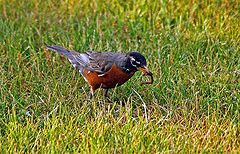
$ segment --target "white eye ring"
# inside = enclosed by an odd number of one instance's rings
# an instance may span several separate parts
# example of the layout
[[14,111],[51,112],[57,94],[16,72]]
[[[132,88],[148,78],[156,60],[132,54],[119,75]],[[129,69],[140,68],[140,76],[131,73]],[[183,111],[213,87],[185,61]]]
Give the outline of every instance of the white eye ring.
[[130,61],[132,65],[132,66],[136,67],[137,66],[133,64],[133,61]]
[[136,61],[135,58],[131,57],[130,56],[131,61]]
[[132,63],[131,61],[132,66],[137,67],[136,65],[132,64]]
[[137,64],[142,64],[138,61],[136,61]]

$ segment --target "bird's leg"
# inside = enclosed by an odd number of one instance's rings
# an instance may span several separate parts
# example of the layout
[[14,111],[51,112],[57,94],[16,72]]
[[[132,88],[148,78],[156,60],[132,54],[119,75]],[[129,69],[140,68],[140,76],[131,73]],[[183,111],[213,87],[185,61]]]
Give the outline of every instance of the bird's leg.
[[90,87],[90,91],[88,97],[89,100],[92,99],[94,92],[94,91],[93,87]]
[[104,89],[104,97],[108,97],[108,94],[107,96],[109,89]]

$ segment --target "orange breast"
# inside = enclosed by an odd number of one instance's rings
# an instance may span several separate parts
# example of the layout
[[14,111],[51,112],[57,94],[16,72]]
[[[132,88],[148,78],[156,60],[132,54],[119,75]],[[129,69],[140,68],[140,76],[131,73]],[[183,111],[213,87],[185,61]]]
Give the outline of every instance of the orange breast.
[[96,72],[92,72],[87,70],[84,70],[84,76],[87,81],[93,88],[94,89],[96,89],[100,87],[105,88],[114,88],[114,87],[122,85],[124,83],[134,75],[134,71],[133,73],[126,73],[124,72],[114,64],[112,68],[102,76],[97,74]]

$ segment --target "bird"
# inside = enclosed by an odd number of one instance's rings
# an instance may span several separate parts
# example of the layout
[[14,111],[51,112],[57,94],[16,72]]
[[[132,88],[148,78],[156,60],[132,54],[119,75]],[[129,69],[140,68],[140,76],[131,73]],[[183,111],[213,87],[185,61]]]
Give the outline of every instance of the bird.
[[53,45],[52,46],[46,45],[47,49],[54,51],[66,57],[74,67],[78,70],[90,87],[90,91],[87,99],[92,99],[95,91],[99,88],[104,89],[104,96],[107,97],[109,89],[114,88],[123,84],[127,81],[133,76],[135,72],[140,71],[145,75],[153,76],[151,75],[153,74],[149,71],[145,57],[140,53],[136,51],[126,53],[122,52],[106,52],[88,51],[81,53],[71,50],[65,48],[61,46]]

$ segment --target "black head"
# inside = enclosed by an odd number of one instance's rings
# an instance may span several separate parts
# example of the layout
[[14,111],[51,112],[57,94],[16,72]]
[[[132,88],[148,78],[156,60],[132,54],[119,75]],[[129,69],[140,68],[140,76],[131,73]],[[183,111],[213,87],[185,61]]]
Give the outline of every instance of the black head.
[[145,74],[149,72],[147,66],[145,65],[147,65],[145,57],[141,54],[137,52],[132,52],[128,54],[129,62],[130,64],[129,65],[136,70],[138,70],[144,73]]
[[146,60],[144,56],[137,52],[132,52],[130,53],[129,54],[130,61],[132,65],[133,66],[137,68],[146,66]]

